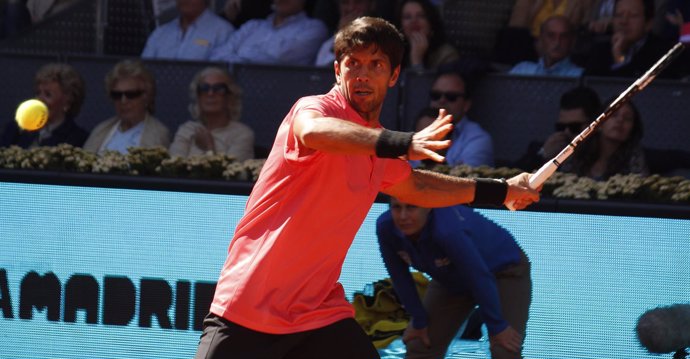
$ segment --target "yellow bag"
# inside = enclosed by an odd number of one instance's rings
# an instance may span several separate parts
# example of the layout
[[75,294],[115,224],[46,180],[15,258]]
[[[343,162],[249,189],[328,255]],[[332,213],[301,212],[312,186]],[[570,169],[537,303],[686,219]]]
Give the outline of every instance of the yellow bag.
[[[355,319],[362,327],[374,344],[376,348],[384,348],[397,338],[402,335],[409,322],[410,318],[399,301],[396,293],[392,285],[390,277],[373,283],[374,291],[373,296],[366,295],[361,292],[355,292],[353,299],[353,306],[355,310]],[[423,298],[428,284],[428,280],[421,272],[414,272],[412,275],[417,287],[420,298]]]

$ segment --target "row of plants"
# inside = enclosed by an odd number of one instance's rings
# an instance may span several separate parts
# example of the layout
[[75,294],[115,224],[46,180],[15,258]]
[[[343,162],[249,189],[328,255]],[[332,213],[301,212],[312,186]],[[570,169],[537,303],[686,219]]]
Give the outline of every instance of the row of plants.
[[[255,181],[264,163],[263,159],[240,161],[225,155],[210,155],[186,158],[171,157],[165,148],[131,148],[128,154],[109,152],[100,155],[66,144],[56,146],[24,149],[14,146],[0,149],[0,168],[22,170],[39,170],[148,176],[236,181]],[[567,173],[556,172],[543,186],[542,197],[594,200],[605,200],[609,199],[654,202],[690,203],[690,179],[682,177],[664,177],[657,175],[643,177],[639,175],[616,175],[605,181],[597,181]],[[508,178],[520,173],[519,169],[500,167],[502,168],[436,165],[426,169],[455,176],[468,177]]]

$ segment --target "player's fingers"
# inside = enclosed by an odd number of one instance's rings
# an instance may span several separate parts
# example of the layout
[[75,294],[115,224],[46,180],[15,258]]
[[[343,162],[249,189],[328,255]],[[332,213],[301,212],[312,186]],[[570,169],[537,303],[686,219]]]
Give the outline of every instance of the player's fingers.
[[445,157],[433,151],[429,150],[424,150],[426,157],[436,162],[440,163],[444,162],[445,158]]

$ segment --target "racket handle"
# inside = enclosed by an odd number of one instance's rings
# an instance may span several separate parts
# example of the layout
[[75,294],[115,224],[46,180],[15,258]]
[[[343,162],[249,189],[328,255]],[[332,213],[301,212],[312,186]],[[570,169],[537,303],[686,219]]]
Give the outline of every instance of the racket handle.
[[[529,183],[529,188],[535,189],[542,185],[549,177],[555,173],[559,166],[553,160],[546,163],[536,172],[530,176]],[[505,204],[509,210],[514,211],[515,209],[513,200]]]
[[555,173],[559,166],[553,160],[546,163],[536,172],[530,176],[529,183],[529,188],[535,189],[542,185],[550,177]]

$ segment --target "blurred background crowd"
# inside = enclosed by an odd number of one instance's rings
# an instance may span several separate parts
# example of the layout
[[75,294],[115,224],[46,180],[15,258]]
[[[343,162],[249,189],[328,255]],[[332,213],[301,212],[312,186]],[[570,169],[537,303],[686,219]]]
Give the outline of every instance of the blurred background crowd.
[[[101,154],[107,151],[127,152],[130,147],[165,147],[173,157],[226,154],[240,160],[266,157],[276,127],[289,108],[279,108],[269,117],[260,110],[304,84],[291,81],[294,73],[325,74],[325,88],[314,89],[311,94],[327,92],[333,65],[333,38],[340,27],[361,15],[380,16],[394,23],[405,36],[406,46],[400,90],[388,95],[391,109],[381,123],[404,131],[424,127],[442,106],[454,115],[453,145],[446,153],[448,165],[505,166],[532,171],[556,154],[622,91],[678,42],[690,42],[690,1],[681,0],[135,0],[0,0],[0,59],[9,91],[30,84],[34,95],[48,105],[50,116],[47,127],[35,132],[20,131],[8,110],[0,120],[0,148],[14,145],[26,148],[67,143]],[[660,89],[640,102],[633,101],[619,110],[577,152],[562,170],[597,179],[605,179],[615,174],[678,174],[690,177],[690,146],[682,133],[690,128],[685,104],[690,102],[690,51],[686,51],[660,75]],[[14,67],[26,59],[39,65],[31,77],[17,78]],[[160,103],[184,104],[182,111],[160,111]],[[273,81],[261,81],[254,72],[241,72],[251,68],[262,70]],[[185,68],[186,78],[170,81],[178,73],[160,68]],[[511,129],[527,121],[533,124],[516,133]],[[526,103],[511,108],[516,99]],[[99,109],[85,114],[82,108]],[[1,108],[17,107],[16,101]],[[653,127],[651,139],[644,133]],[[257,82],[266,87],[256,92]]]

